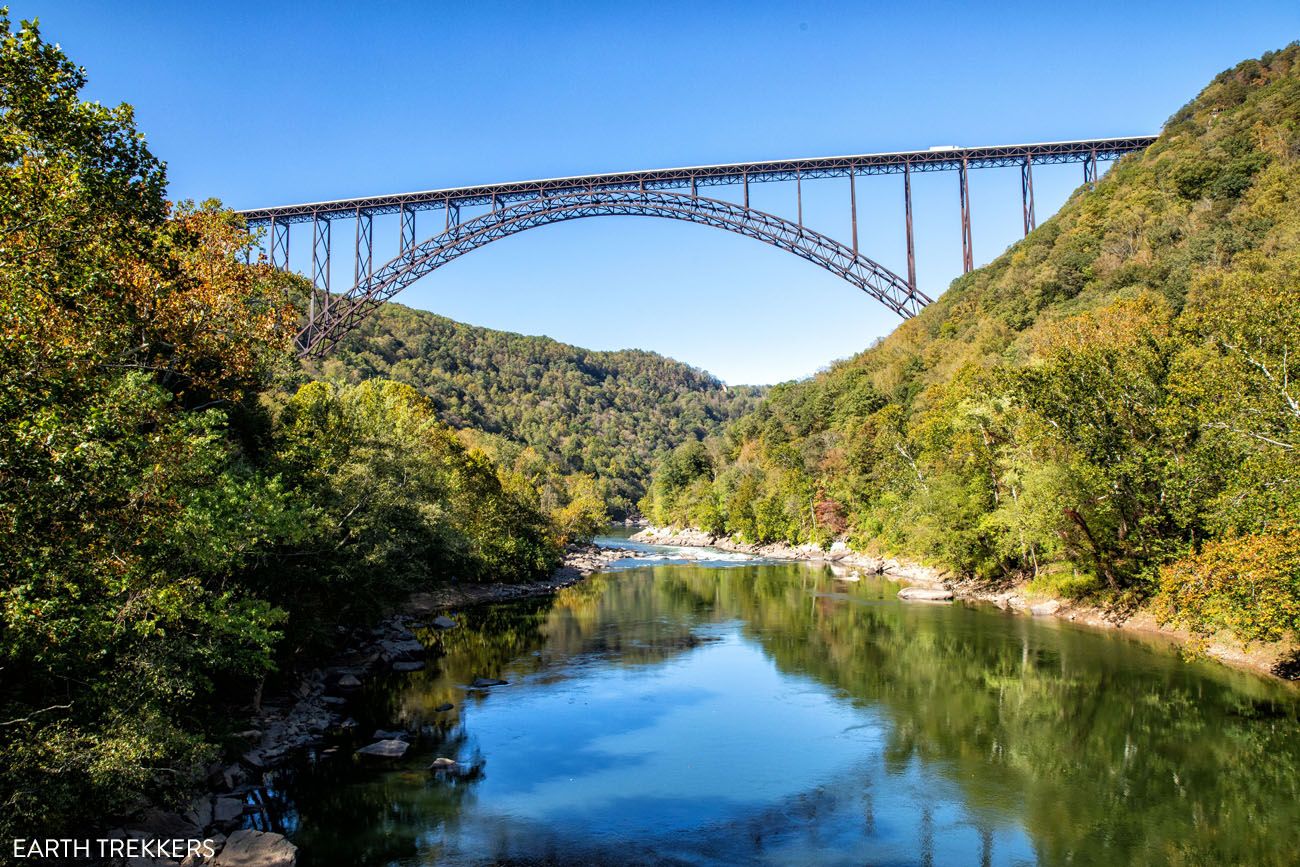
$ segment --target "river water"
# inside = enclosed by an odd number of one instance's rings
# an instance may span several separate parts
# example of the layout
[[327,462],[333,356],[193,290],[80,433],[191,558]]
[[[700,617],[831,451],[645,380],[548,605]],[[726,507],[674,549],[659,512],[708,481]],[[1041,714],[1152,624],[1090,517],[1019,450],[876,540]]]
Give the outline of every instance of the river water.
[[[285,781],[279,795],[288,806],[283,821],[307,867],[446,864],[1149,865],[1300,864],[1300,700],[1295,689],[1207,662],[1187,662],[1166,645],[1003,612],[988,605],[900,603],[896,584],[823,566],[755,561],[732,555],[658,549],[655,560],[628,560],[552,598],[486,606],[456,613],[460,627],[428,636],[444,653],[424,671],[373,682],[354,710],[363,726],[403,727],[423,733],[399,764],[375,766],[344,757],[306,767]],[[440,755],[461,761],[463,773],[431,773],[425,768]],[[467,690],[476,677],[502,678],[508,685]]]

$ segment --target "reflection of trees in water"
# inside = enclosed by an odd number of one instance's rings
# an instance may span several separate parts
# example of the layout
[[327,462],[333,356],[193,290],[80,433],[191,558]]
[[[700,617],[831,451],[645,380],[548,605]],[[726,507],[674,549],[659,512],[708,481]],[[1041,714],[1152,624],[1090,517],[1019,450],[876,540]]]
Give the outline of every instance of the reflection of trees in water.
[[[459,703],[479,700],[462,688],[478,675],[560,683],[592,656],[614,665],[653,665],[693,649],[714,624],[739,621],[744,635],[758,643],[782,671],[815,679],[886,715],[885,769],[899,774],[917,759],[958,786],[983,846],[973,863],[992,862],[993,828],[1012,824],[1027,830],[1043,863],[1174,864],[1286,864],[1300,848],[1297,716],[1295,696],[1245,675],[1193,665],[1126,640],[955,606],[900,605],[890,583],[867,580],[855,585],[834,582],[829,573],[801,566],[712,568],[685,566],[600,575],[550,598],[481,607],[457,613],[459,628],[431,635],[446,655],[390,693],[387,712],[410,725],[428,725],[441,754],[464,758],[472,742],[461,721]],[[360,772],[348,765],[346,786],[316,785],[300,804],[316,849],[322,844],[350,855],[333,863],[379,863],[413,854],[416,836],[437,828],[452,829],[473,788],[472,783]],[[866,834],[875,826],[870,792],[863,792]],[[432,712],[443,701],[458,705],[450,714]],[[762,839],[764,822],[750,828]]]
[[917,756],[962,786],[970,812],[1023,823],[1044,862],[1290,864],[1300,844],[1297,707],[1294,695],[1245,675],[1194,666],[1121,639],[1014,618],[1007,621],[962,606],[928,607],[869,603],[893,594],[893,586],[868,581],[834,604],[810,603],[806,588],[785,568],[754,573],[675,570],[670,580],[717,601],[720,615],[737,618],[783,670],[814,677],[886,712],[891,720],[886,760],[896,771]]
[[[482,778],[481,766],[463,775],[431,773],[423,768],[431,759],[423,754],[396,771],[392,765],[342,758],[302,771],[291,785],[299,833],[294,839],[301,849],[301,867],[324,864],[337,865],[384,864],[411,858],[418,853],[436,858],[437,851],[429,849],[429,840],[443,832],[454,834],[465,809],[474,799],[473,783]],[[463,730],[451,731],[441,749],[459,753],[468,741]]]

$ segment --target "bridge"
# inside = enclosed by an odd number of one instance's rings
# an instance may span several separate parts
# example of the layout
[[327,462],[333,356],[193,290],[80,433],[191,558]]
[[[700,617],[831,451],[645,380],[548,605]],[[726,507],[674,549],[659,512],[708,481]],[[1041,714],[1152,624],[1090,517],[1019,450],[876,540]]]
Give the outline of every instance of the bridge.
[[[917,288],[912,218],[911,173],[947,171],[957,172],[964,272],[974,269],[968,172],[977,168],[1020,167],[1024,233],[1036,227],[1032,167],[1045,164],[1082,163],[1085,186],[1095,185],[1099,163],[1147,148],[1156,136],[1130,137],[978,147],[933,147],[925,150],[633,171],[451,188],[240,211],[251,229],[266,229],[266,254],[273,266],[287,270],[292,226],[311,223],[313,293],[297,345],[301,356],[322,356],[362,322],[367,314],[416,280],[468,252],[530,228],[586,217],[622,215],[662,217],[712,226],[763,241],[819,265],[874,298],[904,318],[910,318],[933,299]],[[884,174],[902,174],[907,270],[905,278],[863,254],[859,249],[856,178]],[[847,177],[852,236],[844,243],[804,226],[802,182],[806,180]],[[353,236],[353,286],[337,293],[330,285],[333,224],[350,222]],[[794,183],[797,212],[792,220],[749,207],[751,183]],[[398,214],[397,255],[376,268],[373,217]],[[739,187],[741,202],[700,194],[703,187]],[[421,212],[436,211],[427,239],[420,241],[415,217]]]

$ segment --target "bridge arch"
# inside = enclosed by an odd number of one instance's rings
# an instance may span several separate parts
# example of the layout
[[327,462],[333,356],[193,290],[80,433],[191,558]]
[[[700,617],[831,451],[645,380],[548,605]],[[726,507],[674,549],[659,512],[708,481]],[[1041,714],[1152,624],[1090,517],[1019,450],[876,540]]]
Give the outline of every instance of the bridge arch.
[[417,280],[472,250],[532,228],[586,217],[624,215],[668,218],[712,226],[759,240],[815,263],[881,302],[904,318],[910,318],[932,300],[894,272],[827,236],[768,213],[721,200],[683,193],[661,191],[600,189],[543,195],[513,203],[466,221],[451,224],[445,231],[407,249],[367,276],[363,276],[345,295],[324,298],[319,310],[314,308],[297,339],[300,355],[317,356],[326,353],[374,309]]

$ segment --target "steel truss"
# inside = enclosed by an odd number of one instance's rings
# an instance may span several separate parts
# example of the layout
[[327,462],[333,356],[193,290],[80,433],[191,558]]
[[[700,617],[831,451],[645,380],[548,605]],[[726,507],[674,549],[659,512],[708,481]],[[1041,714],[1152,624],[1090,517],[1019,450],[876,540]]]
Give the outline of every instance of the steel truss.
[[[455,188],[243,211],[250,228],[268,227],[268,256],[275,268],[288,269],[291,223],[312,223],[312,274],[314,289],[298,344],[302,355],[323,354],[376,306],[419,278],[466,252],[528,228],[583,217],[613,215],[658,216],[710,225],[761,240],[818,264],[881,301],[906,319],[931,300],[917,289],[912,200],[912,172],[957,171],[964,273],[974,269],[969,169],[1019,167],[1025,234],[1036,226],[1032,167],[1037,164],[1083,163],[1085,186],[1094,188],[1099,177],[1098,162],[1145,149],[1156,137],[1135,137],[968,148],[946,147],[917,151],[625,172]],[[907,280],[859,253],[856,177],[860,175],[903,174]],[[852,246],[846,246],[804,226],[802,188],[805,179],[848,176]],[[341,295],[330,291],[330,222],[337,219],[355,219],[353,287]],[[793,181],[797,216],[793,222],[750,208],[749,183]],[[375,271],[373,217],[397,213],[399,255]],[[441,233],[417,246],[416,212],[442,209]],[[744,205],[698,195],[701,186],[741,185]],[[488,206],[489,213],[461,222],[462,207]]]
[[421,210],[484,205],[496,209],[510,203],[547,195],[613,190],[681,190],[720,185],[744,185],[747,200],[749,183],[795,181],[835,177],[924,172],[1022,166],[1028,157],[1036,164],[1085,163],[1090,179],[1095,179],[1097,162],[1117,159],[1125,154],[1145,149],[1156,140],[1154,136],[1133,137],[964,148],[942,148],[929,150],[675,168],[600,174],[462,187],[248,210],[239,212],[253,225],[307,222],[322,215],[352,216],[357,210],[374,215]]
[[760,240],[819,265],[885,304],[906,319],[914,315],[932,300],[894,272],[829,237],[779,217],[722,200],[671,192],[609,189],[544,195],[504,206],[462,223],[449,220],[444,231],[421,244],[410,246],[369,275],[361,271],[355,287],[314,311],[311,319],[298,335],[299,352],[306,357],[326,354],[341,338],[356,328],[372,310],[415,281],[460,256],[492,242],[535,227],[586,217],[624,215],[676,219],[715,227]]

